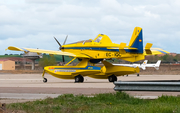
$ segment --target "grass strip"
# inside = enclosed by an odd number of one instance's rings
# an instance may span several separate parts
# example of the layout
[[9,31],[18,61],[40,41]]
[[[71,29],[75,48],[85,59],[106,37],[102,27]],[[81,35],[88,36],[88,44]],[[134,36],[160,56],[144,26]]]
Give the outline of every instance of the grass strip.
[[37,113],[180,113],[180,97],[168,96],[162,96],[155,100],[149,100],[134,98],[123,92],[117,92],[115,93],[97,94],[93,97],[88,97],[83,95],[79,95],[75,96],[72,94],[68,94],[62,95],[56,98],[48,98],[44,100],[39,100],[31,102],[21,103],[16,103],[8,104],[7,107],[7,111],[10,112],[16,112]]

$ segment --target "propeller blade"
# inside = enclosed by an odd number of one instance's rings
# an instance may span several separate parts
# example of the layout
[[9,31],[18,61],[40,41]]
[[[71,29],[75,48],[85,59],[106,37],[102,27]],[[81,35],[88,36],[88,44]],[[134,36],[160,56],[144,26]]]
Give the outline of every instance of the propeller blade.
[[54,38],[59,45],[61,49],[61,45],[58,40],[54,37]]
[[63,44],[64,46],[68,37],[68,35],[67,35]]

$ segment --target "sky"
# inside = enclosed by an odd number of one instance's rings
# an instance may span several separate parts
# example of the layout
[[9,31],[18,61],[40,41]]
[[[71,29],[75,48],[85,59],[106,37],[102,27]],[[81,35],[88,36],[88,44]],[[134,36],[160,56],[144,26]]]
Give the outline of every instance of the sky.
[[80,40],[93,39],[99,34],[105,34],[109,36],[112,42],[120,44],[122,42],[129,44],[129,42],[135,26],[142,27],[143,33],[144,47],[146,43],[152,43],[154,48],[158,47],[173,53],[180,53],[180,48],[179,50],[180,42],[180,0],[87,0],[21,0],[0,0],[0,55],[7,54],[18,54],[23,52],[6,51],[4,50],[10,46],[45,49],[50,50],[58,50],[59,46],[56,42],[53,37],[57,38],[62,45],[67,35],[68,35],[67,43],[71,43],[76,42]]

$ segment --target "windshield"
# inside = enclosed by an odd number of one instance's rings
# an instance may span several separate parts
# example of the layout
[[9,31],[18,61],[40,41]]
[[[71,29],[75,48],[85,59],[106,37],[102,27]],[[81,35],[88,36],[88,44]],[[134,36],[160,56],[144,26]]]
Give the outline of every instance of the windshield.
[[100,36],[93,42],[98,42],[99,43],[101,41],[102,37]]

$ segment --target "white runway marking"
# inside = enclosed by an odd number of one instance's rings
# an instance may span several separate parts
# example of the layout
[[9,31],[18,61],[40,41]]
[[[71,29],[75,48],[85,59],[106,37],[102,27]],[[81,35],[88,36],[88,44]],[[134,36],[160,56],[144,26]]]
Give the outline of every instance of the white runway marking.
[[11,80],[44,80],[42,79],[0,79],[1,80],[8,80],[6,81]]
[[39,99],[44,99],[48,97],[54,98],[59,96],[60,95],[62,94],[38,94],[24,93],[0,93],[0,99],[31,99],[29,100],[34,99],[32,100],[36,99],[34,100]]
[[[36,94],[32,93],[34,94],[28,93],[0,93],[0,99],[27,99],[32,100],[41,99],[45,99],[49,97],[54,98],[55,98],[61,95],[62,94]],[[146,99],[156,99],[159,97],[157,96],[134,96],[135,98]],[[87,96],[90,97],[95,97],[93,96]]]

